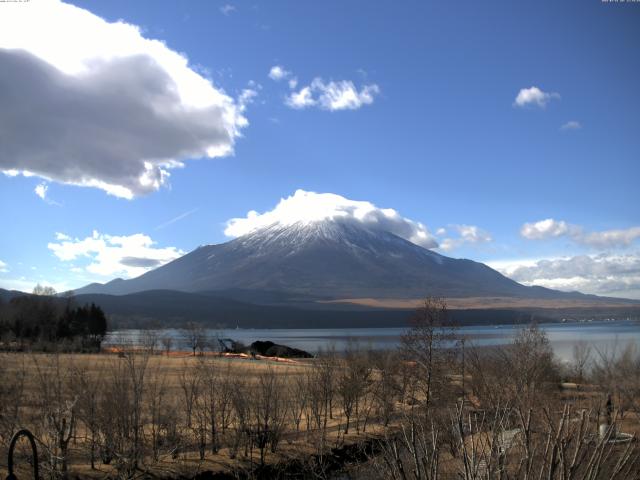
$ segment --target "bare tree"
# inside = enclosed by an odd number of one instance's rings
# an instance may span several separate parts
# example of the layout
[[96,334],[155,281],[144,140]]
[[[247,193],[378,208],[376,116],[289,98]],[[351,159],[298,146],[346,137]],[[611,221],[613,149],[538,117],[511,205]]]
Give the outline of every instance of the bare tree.
[[629,343],[621,350],[617,344],[611,349],[596,349],[596,355],[593,361],[592,370],[594,380],[607,392],[613,395],[615,402],[620,409],[620,414],[623,418],[626,411],[633,411],[640,419],[640,351],[635,343]]
[[293,425],[295,425],[297,440],[302,419],[307,409],[309,399],[309,395],[306,390],[307,384],[307,377],[303,374],[295,374],[293,378],[287,383],[289,403],[289,410]]
[[151,439],[151,447],[153,460],[157,462],[160,456],[160,451],[164,438],[167,437],[167,432],[173,430],[169,424],[172,420],[167,403],[167,389],[166,374],[160,365],[149,371],[147,386],[146,407],[148,417],[149,431]]
[[173,339],[170,335],[166,335],[162,337],[161,336],[160,342],[164,351],[167,356],[170,354],[173,344]]
[[251,434],[260,453],[260,464],[264,465],[266,448],[270,447],[271,452],[275,453],[282,434],[284,425],[287,415],[287,405],[284,395],[284,386],[280,377],[272,367],[268,368],[259,374],[257,387],[251,403]]
[[[83,424],[88,433],[89,453],[89,457],[91,469],[95,470],[96,452],[100,430],[99,415],[99,399],[101,394],[102,380],[96,373],[91,372],[87,365],[73,367],[72,373],[73,379],[71,386],[77,401],[78,418]],[[91,369],[95,370],[96,366],[92,363]]]
[[338,393],[342,404],[342,410],[346,420],[344,433],[348,434],[352,415],[355,415],[356,425],[356,429],[359,433],[359,426],[361,402],[369,385],[372,369],[368,358],[360,351],[356,345],[350,344],[345,353],[344,361],[340,366],[338,377],[337,386]]
[[70,395],[69,384],[71,380],[70,371],[60,365],[60,356],[57,354],[40,357],[34,356],[33,360],[37,375],[38,399],[38,406],[42,414],[41,420],[50,461],[49,465],[53,475],[59,474],[63,479],[68,478],[68,457],[69,443],[73,436],[77,418],[77,398]]
[[591,358],[592,349],[588,342],[583,341],[579,341],[573,344],[573,367],[575,372],[576,380],[579,382],[584,382]]
[[567,403],[560,411],[539,406],[533,409],[531,416],[545,420],[534,427],[531,422],[520,428],[513,428],[510,411],[506,409],[477,411],[468,409],[462,400],[457,406],[445,408],[450,418],[449,428],[454,436],[452,455],[444,461],[446,425],[433,418],[428,422],[423,422],[420,416],[411,416],[409,411],[403,418],[398,431],[391,431],[381,445],[382,454],[373,461],[381,468],[380,478],[427,480],[458,478],[466,480],[532,480],[537,479],[560,480],[619,480],[637,478],[640,459],[637,443],[628,440],[623,444],[616,444],[615,423],[602,435],[597,435],[597,423],[587,411],[574,412]]
[[150,329],[146,329],[141,333],[140,344],[143,350],[148,351],[152,355],[154,355],[158,346],[159,340],[159,336],[157,331]]
[[511,368],[510,378],[518,398],[525,402],[530,406],[534,404],[538,393],[548,388],[549,384],[557,383],[559,376],[552,349],[546,333],[533,323],[528,327],[520,330],[516,336],[509,352],[509,364]]
[[[223,382],[219,380],[219,374],[214,360],[204,358],[200,360],[197,368],[198,372],[200,388],[195,403],[196,415],[198,419],[198,434],[201,458],[204,458],[204,450],[206,446],[208,436],[211,442],[211,450],[214,454],[218,452],[219,444],[219,421],[221,416],[218,410],[220,402],[218,397],[219,393],[218,389]],[[226,394],[224,386],[221,393]]]
[[454,329],[448,314],[446,302],[442,299],[428,297],[423,304],[415,313],[410,330],[402,338],[402,348],[406,361],[414,366],[411,370],[414,387],[420,398],[413,399],[423,402],[428,409],[435,400],[444,400],[452,390],[447,376],[450,371],[450,366],[455,363],[456,353],[454,347],[456,338]]
[[141,354],[129,353],[124,359],[132,393],[133,449],[132,461],[134,470],[138,468],[138,463],[141,457],[142,450],[143,420],[143,405],[145,390],[145,375],[147,370],[150,352],[147,351]]
[[250,394],[248,390],[248,386],[244,378],[238,377],[233,377],[231,387],[231,400],[233,408],[234,421],[233,422],[234,431],[233,440],[230,450],[230,458],[235,458],[242,443],[245,445],[245,456],[247,456],[249,448],[248,435],[250,432]]
[[122,476],[131,476],[138,468],[143,456],[145,409],[145,397],[147,392],[145,379],[148,367],[150,352],[146,350],[141,352],[129,351],[110,363],[100,404],[100,425],[102,441],[101,452],[104,464],[116,459],[116,467]]
[[381,417],[384,426],[386,427],[390,421],[395,408],[396,401],[400,395],[401,389],[398,378],[399,364],[398,357],[395,352],[387,351],[377,352],[371,359],[373,365],[377,370],[374,382],[373,393],[377,415]]
[[481,349],[472,348],[466,352],[473,391],[485,407],[494,408],[498,406],[505,408],[517,407],[523,415],[540,402],[541,398],[546,398],[549,391],[557,388],[560,376],[546,333],[533,324],[518,331],[511,345]]
[[200,392],[201,382],[201,378],[198,369],[191,365],[190,365],[185,361],[181,370],[179,380],[180,387],[183,395],[184,403],[186,426],[190,430],[192,426],[193,411],[195,402]]
[[195,356],[197,351],[203,351],[206,345],[206,332],[204,328],[199,324],[194,322],[188,322],[185,326],[184,330],[187,343],[192,351],[193,355]]
[[319,352],[317,360],[312,368],[307,371],[307,386],[306,391],[309,396],[308,408],[309,412],[308,418],[314,423],[315,428],[319,434],[319,441],[316,446],[319,454],[323,453],[326,443],[326,435],[328,422],[332,415],[334,398],[336,390],[336,374],[338,367],[338,363],[335,355],[335,351],[331,350],[324,352]]
[[53,287],[49,286],[42,286],[39,282],[33,289],[32,293],[34,294],[32,295],[45,296],[49,296],[53,297],[57,294],[56,290]]

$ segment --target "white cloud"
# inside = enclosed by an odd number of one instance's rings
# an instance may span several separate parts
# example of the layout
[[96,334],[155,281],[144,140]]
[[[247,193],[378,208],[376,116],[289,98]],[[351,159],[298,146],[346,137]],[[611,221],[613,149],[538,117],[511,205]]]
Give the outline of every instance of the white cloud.
[[48,188],[48,186],[46,183],[42,182],[36,186],[34,190],[35,194],[43,200],[45,201]]
[[233,152],[234,142],[247,122],[242,113],[243,107],[193,69],[184,55],[172,50],[162,41],[144,38],[139,27],[121,21],[110,23],[86,10],[53,0],[3,4],[0,19],[0,97],[4,141],[0,145],[0,170],[9,175],[35,175],[50,181],[99,188],[119,197],[130,198],[155,191],[166,183],[171,169],[183,166],[183,161],[190,158],[225,156]]
[[599,248],[622,247],[627,247],[640,238],[640,227],[633,227],[626,229],[606,230],[606,231],[583,233],[578,239],[579,242],[589,246]]
[[[491,235],[486,231],[474,225],[450,225],[449,227],[459,234],[457,237],[441,239],[439,248],[444,251],[449,251],[460,247],[466,244],[472,244],[487,243],[492,241]],[[437,230],[437,235],[446,235],[447,231],[443,228]]]
[[300,91],[294,92],[286,98],[285,103],[292,108],[297,109],[302,109],[316,104],[316,100],[314,100],[312,94],[311,87],[307,86],[308,87],[303,87]]
[[359,92],[351,81],[331,82],[325,84],[320,81],[314,81],[315,86],[321,93],[319,100],[321,107],[330,110],[357,109],[364,105],[372,104],[374,96],[379,93],[379,89],[377,85],[366,85]]
[[521,107],[532,105],[543,108],[553,99],[559,99],[560,95],[557,93],[552,92],[552,93],[545,92],[537,87],[533,86],[529,88],[524,88],[519,91],[514,102],[514,106]]
[[330,111],[349,110],[354,110],[373,103],[375,96],[379,94],[380,90],[376,84],[371,84],[363,86],[359,91],[352,81],[346,80],[336,82],[332,81],[327,83],[322,79],[317,77],[308,85],[303,87],[297,92],[293,92],[285,99],[285,103],[292,108],[299,109],[315,106],[321,109]]
[[236,7],[234,5],[228,4],[226,4],[220,7],[220,12],[226,16],[227,16],[236,11]]
[[525,238],[538,240],[562,236],[568,234],[574,227],[563,221],[558,221],[551,218],[532,223],[526,223],[521,227],[520,234]]
[[8,272],[7,264],[4,262],[0,260],[0,273],[3,273]]
[[[373,103],[375,96],[381,92],[377,84],[364,85],[359,90],[352,81],[348,80],[325,82],[321,77],[315,77],[310,84],[301,86],[298,91],[292,91],[285,99],[285,105],[295,109],[302,109],[314,106],[324,110],[334,111],[345,110],[354,110]],[[298,86],[298,78],[294,76],[292,72],[288,71],[281,65],[276,65],[270,68],[269,77],[275,81],[279,81],[288,78],[288,85],[291,90],[295,90]]]
[[632,227],[625,229],[616,229],[592,232],[588,232],[581,226],[568,223],[563,221],[550,218],[533,223],[525,223],[520,230],[520,234],[525,238],[535,240],[543,240],[551,238],[567,237],[579,244],[595,248],[629,247],[638,239],[640,239],[640,227]]
[[158,248],[149,236],[142,234],[135,234],[127,236],[114,236],[94,231],[92,235],[83,239],[73,238],[61,233],[56,233],[56,242],[49,243],[48,248],[61,260],[65,262],[84,260],[89,262],[84,268],[86,272],[106,277],[115,275],[130,278],[143,274],[147,271],[165,264],[183,255],[184,252],[174,247]]
[[53,200],[48,197],[48,190],[49,186],[46,182],[42,182],[36,186],[34,190],[34,193],[45,202],[50,205],[61,206],[61,204]]
[[396,210],[379,208],[370,202],[364,201],[356,201],[331,193],[318,193],[298,190],[291,196],[280,200],[274,209],[263,213],[249,211],[246,217],[229,219],[224,234],[230,237],[239,237],[260,228],[266,227],[277,223],[285,225],[316,222],[326,220],[336,220],[363,224],[369,228],[382,230],[390,232],[425,248],[436,248],[438,244],[434,237],[423,224],[403,217]]
[[488,262],[489,266],[496,269],[510,278],[527,285],[536,285],[568,291],[578,290],[584,293],[633,297],[640,298],[640,256],[637,252],[633,254],[609,254],[587,255],[530,261],[494,262]]
[[567,122],[561,126],[561,130],[578,130],[582,128],[582,126],[580,122],[573,120]]
[[242,90],[241,94],[238,96],[237,103],[241,112],[244,112],[249,104],[253,103],[254,99],[258,94],[257,90],[251,88],[247,88]]
[[276,65],[272,67],[271,68],[268,75],[272,80],[277,81],[284,79],[290,76],[292,72],[286,71],[284,67],[279,65]]

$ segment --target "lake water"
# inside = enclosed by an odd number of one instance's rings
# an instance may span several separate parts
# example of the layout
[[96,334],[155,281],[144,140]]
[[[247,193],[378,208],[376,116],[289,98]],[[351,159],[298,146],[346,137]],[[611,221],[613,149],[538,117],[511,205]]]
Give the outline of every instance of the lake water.
[[[207,330],[207,337],[229,338],[248,345],[257,340],[266,340],[316,353],[320,348],[325,349],[333,347],[337,351],[344,351],[349,343],[355,340],[362,348],[381,349],[392,349],[397,347],[406,328],[348,328],[346,329],[243,329]],[[568,361],[572,359],[573,346],[578,342],[586,342],[596,349],[610,352],[617,348],[620,349],[633,342],[640,348],[640,323],[633,321],[593,321],[595,322],[541,324],[540,328],[545,330],[556,355],[560,358]],[[467,326],[458,328],[458,334],[466,339],[467,345],[492,346],[510,343],[517,332],[523,326],[502,325],[498,326]],[[139,330],[123,330],[110,332],[105,340],[105,346],[121,343],[139,344],[144,333]],[[169,336],[173,338],[173,349],[188,350],[185,331],[177,329],[165,329],[154,332],[160,337]]]

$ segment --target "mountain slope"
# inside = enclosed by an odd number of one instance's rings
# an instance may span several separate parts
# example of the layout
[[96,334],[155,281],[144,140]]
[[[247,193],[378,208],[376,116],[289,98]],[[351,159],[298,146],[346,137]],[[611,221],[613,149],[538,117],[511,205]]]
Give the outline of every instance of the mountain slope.
[[469,260],[449,258],[418,246],[386,231],[376,230],[352,223],[326,220],[319,222],[288,225],[274,224],[223,244],[203,246],[163,266],[131,280],[118,279],[103,285],[90,284],[75,293],[100,293],[120,295],[159,289],[193,292],[235,289],[276,291],[327,298],[373,297],[378,298],[416,298],[428,295],[451,297],[484,296],[498,296],[532,298],[565,298],[581,294],[556,292],[538,287],[525,287],[483,264]]

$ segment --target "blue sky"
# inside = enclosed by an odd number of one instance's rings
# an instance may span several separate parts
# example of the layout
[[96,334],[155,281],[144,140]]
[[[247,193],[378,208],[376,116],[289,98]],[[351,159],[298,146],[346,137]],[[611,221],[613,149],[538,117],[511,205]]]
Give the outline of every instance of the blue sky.
[[[226,124],[207,109],[205,120],[236,131],[213,139],[194,117],[179,117],[173,124],[197,132],[199,144],[176,147],[166,124],[154,126],[146,122],[144,97],[130,109],[108,110],[114,102],[105,92],[132,92],[148,79],[146,67],[128,46],[113,54],[131,61],[120,69],[90,28],[82,29],[84,15],[66,15],[63,8],[54,5],[46,23],[35,29],[29,18],[50,2],[31,2],[29,15],[15,5],[0,4],[0,15],[16,27],[0,35],[0,71],[0,85],[11,85],[0,100],[14,108],[0,110],[0,171],[0,202],[5,234],[0,237],[0,287],[30,289],[37,281],[65,289],[137,273],[203,244],[229,240],[224,231],[229,219],[243,217],[251,210],[266,212],[297,191],[330,193],[396,210],[401,217],[423,225],[435,240],[441,253],[486,262],[522,282],[609,295],[640,297],[640,131],[640,54],[640,4],[593,1],[527,2],[299,2],[72,2],[104,20],[112,45],[120,33],[108,25],[119,20],[139,27],[142,40],[156,39],[188,59],[188,67],[226,97],[224,108],[236,117]],[[46,38],[57,28],[71,33],[77,44],[87,45],[83,59],[99,88],[90,91],[93,106],[104,92],[104,109],[99,111],[74,101],[51,101],[50,111],[40,112],[49,90],[41,87],[84,74],[73,71]],[[164,163],[153,171],[157,182],[140,186],[124,174],[143,152],[158,152],[184,164],[180,168]],[[20,57],[15,49],[22,49],[53,69],[50,77],[35,78],[45,70],[24,70],[44,99],[28,103],[30,84],[10,77]],[[72,136],[80,124],[100,126],[69,141],[75,150],[66,150],[66,137],[44,138],[50,121]],[[314,104],[295,103],[292,96],[307,87]],[[98,185],[99,181],[129,189],[129,199]],[[349,105],[327,103],[332,94],[352,95]],[[147,256],[154,261],[122,266],[122,259]],[[101,141],[98,132],[123,127],[109,141]],[[203,142],[226,150],[206,157]],[[92,61],[94,44],[97,58],[109,58],[102,70]],[[286,72],[276,81],[268,75],[274,65]],[[86,83],[70,87],[86,93]]]

